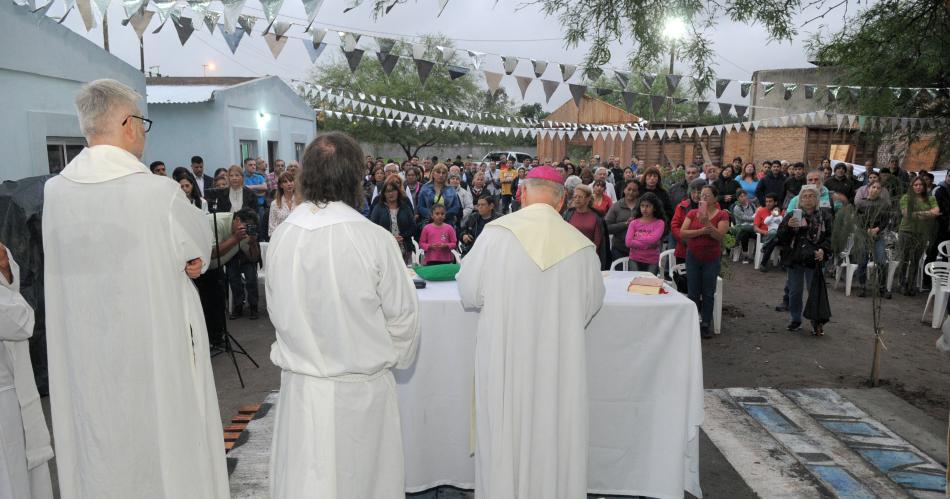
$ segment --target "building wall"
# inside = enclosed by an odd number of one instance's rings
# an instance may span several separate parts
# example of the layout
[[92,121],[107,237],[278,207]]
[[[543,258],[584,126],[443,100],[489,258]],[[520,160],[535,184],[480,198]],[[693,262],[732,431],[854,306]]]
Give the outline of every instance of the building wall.
[[[753,73],[752,79],[754,83],[750,92],[750,103],[754,106],[761,106],[775,109],[765,109],[758,107],[751,107],[751,120],[765,119],[822,110],[828,108],[828,103],[820,86],[830,84],[839,84],[840,70],[833,67],[813,67],[809,68],[762,70]],[[784,99],[784,89],[780,83],[798,83],[799,86],[788,101]],[[818,84],[815,98],[805,99],[804,83]],[[772,91],[766,96],[760,82],[772,82],[776,84]]]
[[757,163],[766,160],[777,159],[795,162],[805,160],[807,128],[803,127],[788,127],[786,128],[757,128],[753,136],[753,160]]
[[753,137],[752,133],[747,131],[735,132],[725,134],[723,142],[723,157],[725,162],[731,162],[733,158],[740,157],[746,162],[750,161],[759,162],[754,158],[753,149]]
[[[0,48],[0,84],[4,105],[0,118],[0,135],[5,157],[0,167],[0,180],[17,179],[49,173],[46,146],[47,136],[82,138],[73,101],[75,94],[83,83],[100,78],[113,78],[130,86],[145,96],[145,84],[143,75],[120,59],[105,52],[98,46],[68,29],[43,16],[37,15],[10,2],[0,2]],[[145,110],[144,99],[140,106]]]
[[198,155],[204,158],[206,173],[210,175],[217,168],[226,167],[230,164],[227,154],[227,134],[217,110],[214,102],[182,104],[153,104],[149,106],[150,117],[154,120],[152,129],[148,135],[143,160],[145,164],[158,160],[165,162],[169,176],[175,167],[183,166],[188,168],[191,156]]

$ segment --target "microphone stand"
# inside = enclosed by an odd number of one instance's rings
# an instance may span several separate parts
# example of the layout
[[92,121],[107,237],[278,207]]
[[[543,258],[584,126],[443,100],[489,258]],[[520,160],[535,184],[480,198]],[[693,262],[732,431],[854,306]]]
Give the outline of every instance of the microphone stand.
[[[211,354],[212,358],[222,353],[229,355],[235,368],[242,390],[245,386],[241,370],[236,360],[236,354],[244,355],[253,364],[255,368],[259,368],[258,364],[235,338],[230,333],[227,326],[227,321],[228,303],[230,299],[230,293],[229,284],[225,270],[221,263],[221,258],[219,246],[219,239],[217,223],[217,210],[218,200],[217,196],[209,196],[208,202],[210,210],[212,214],[214,231],[216,268],[224,274],[225,304],[224,302],[225,311],[223,324],[224,336],[224,346],[223,350],[219,347],[215,347],[215,352]],[[232,344],[237,347],[236,351],[232,346]]]

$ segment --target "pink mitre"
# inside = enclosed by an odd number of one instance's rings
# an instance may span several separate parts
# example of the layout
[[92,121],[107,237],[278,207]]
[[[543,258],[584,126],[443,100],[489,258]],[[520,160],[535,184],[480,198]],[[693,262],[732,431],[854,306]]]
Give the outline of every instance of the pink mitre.
[[537,166],[527,173],[526,178],[529,179],[539,179],[553,182],[564,185],[564,180],[561,174],[556,169],[549,166]]

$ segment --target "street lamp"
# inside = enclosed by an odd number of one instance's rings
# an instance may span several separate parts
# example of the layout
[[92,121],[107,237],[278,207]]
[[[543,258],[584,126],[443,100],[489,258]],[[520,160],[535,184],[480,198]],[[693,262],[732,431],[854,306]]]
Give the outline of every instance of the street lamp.
[[207,78],[207,74],[208,70],[212,71],[216,70],[216,66],[213,61],[202,65],[203,71],[203,76]]
[[[674,69],[674,65],[676,46],[676,42],[686,38],[688,31],[688,27],[683,19],[675,16],[666,19],[663,30],[663,36],[670,41],[670,61],[668,74],[672,76]],[[673,91],[672,87],[668,83],[667,87],[668,109],[665,128],[669,129],[672,118],[673,99],[672,97]],[[665,156],[665,148],[662,147],[662,140],[661,142],[661,149]],[[667,156],[667,161],[672,164]]]

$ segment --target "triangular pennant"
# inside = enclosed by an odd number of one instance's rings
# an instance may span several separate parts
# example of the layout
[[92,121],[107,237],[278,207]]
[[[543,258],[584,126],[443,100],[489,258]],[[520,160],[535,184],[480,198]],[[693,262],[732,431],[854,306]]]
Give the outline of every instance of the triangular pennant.
[[325,0],[302,0],[305,10],[307,16],[308,22],[312,24],[318,12],[324,1]]
[[576,71],[576,65],[566,64],[559,64],[560,69],[562,76],[562,81],[566,82],[573,76]]
[[861,89],[861,87],[857,86],[849,86],[848,88],[852,102],[857,102],[859,98]]
[[220,0],[223,6],[223,30],[228,33],[233,32],[241,12],[247,0]]
[[49,0],[46,4],[32,11],[32,13],[41,16],[46,17],[47,13],[55,0]]
[[489,90],[490,94],[494,94],[498,89],[503,75],[501,73],[497,73],[488,71],[484,71],[484,73]]
[[468,74],[470,70],[466,67],[454,65],[448,65],[447,68],[451,80],[455,80]]
[[387,76],[389,76],[398,62],[399,60],[399,56],[392,54],[387,54],[384,60],[380,61],[383,70]]
[[123,0],[122,4],[124,9],[126,13],[126,17],[130,18],[137,13],[139,13],[146,4],[148,0]]
[[582,99],[587,89],[587,85],[573,84],[569,84],[569,89],[575,103],[577,107],[580,107]]
[[839,129],[841,129],[846,116],[842,115],[838,114],[840,115],[836,115],[836,120],[838,130]]
[[[109,5],[111,2],[111,0],[93,0],[93,4],[94,3],[98,9],[101,16],[105,16],[107,14]],[[32,6],[32,3],[28,4]]]
[[894,98],[899,100],[901,98],[902,94],[902,89],[899,87],[890,87],[891,91]]
[[354,49],[350,51],[344,51],[345,57],[347,61],[348,65],[352,73],[356,71],[363,57],[365,51],[361,49]]
[[271,32],[275,34],[278,39],[283,37],[287,32],[291,26],[291,23],[281,21],[277,21],[271,25]]
[[434,66],[434,62],[423,59],[414,59],[420,81],[424,85],[430,74]]
[[635,94],[631,92],[624,91],[622,94],[625,105],[626,110],[631,112],[634,104]]
[[740,93],[742,98],[746,98],[748,95],[750,90],[753,83],[754,82],[748,81],[740,81]]
[[763,87],[763,95],[767,96],[773,89],[775,84],[772,82],[761,82],[761,83]]
[[244,30],[247,35],[251,35],[253,27],[256,22],[257,18],[244,15],[238,16],[238,25]]
[[389,55],[393,50],[397,42],[397,40],[387,38],[383,38],[377,37],[376,40],[379,49],[377,52],[377,56],[380,61],[383,61],[387,55]]
[[437,45],[436,47],[439,51],[441,53],[443,62],[448,63],[452,62],[455,53],[455,49],[451,47]]
[[502,56],[504,70],[506,75],[511,75],[516,68],[518,64],[519,60],[517,57],[511,56]]
[[748,106],[735,104],[734,107],[737,117],[740,119],[744,118],[746,112],[748,108]]
[[705,112],[708,107],[709,103],[709,101],[698,101],[697,103],[698,115],[702,116]]
[[[288,37],[280,37],[275,33],[266,33],[263,37],[274,58],[277,59],[280,53],[288,41]],[[303,41],[306,43],[311,43],[306,40]]]
[[199,16],[203,16],[208,9],[211,3],[211,0],[187,0],[187,6],[191,9],[193,13]]
[[671,74],[667,74],[666,79],[668,90],[671,95],[674,93],[677,88],[682,77],[682,75]]
[[721,103],[721,101],[718,105],[720,110],[720,114],[723,119],[729,117],[731,108],[732,108],[732,104],[730,103]]
[[216,26],[217,26],[217,22],[220,17],[220,13],[212,11],[206,11],[203,16],[203,20],[206,26],[209,31],[209,33],[213,34]]
[[426,49],[426,45],[421,43],[416,43],[411,45],[412,51],[412,57],[415,59],[422,59],[425,57]]
[[833,102],[838,99],[838,95],[840,91],[841,86],[827,86],[827,94],[829,102]]
[[527,89],[533,81],[535,81],[533,77],[527,76],[522,76],[516,75],[515,77],[519,87],[523,100],[525,97]]
[[467,52],[472,61],[472,65],[475,70],[478,71],[482,62],[482,58],[486,55],[482,52],[479,52],[471,50],[467,50]]
[[556,91],[560,84],[560,82],[549,80],[545,80],[543,79],[541,80],[547,103],[549,103],[552,95]]
[[783,127],[788,125],[788,116],[781,116],[779,120],[781,124]]
[[177,0],[169,0],[157,1],[153,0],[152,3],[155,8],[157,13],[159,17],[159,22],[164,24],[173,11],[177,6]]
[[647,90],[651,90],[657,77],[657,74],[651,73],[642,73],[641,76],[644,84]]
[[717,99],[720,98],[727,87],[732,80],[726,79],[716,79],[716,95]]
[[267,20],[268,24],[272,24],[275,20],[277,15],[279,12],[284,0],[259,0],[266,20]]
[[182,46],[187,42],[194,30],[193,22],[192,18],[186,17],[180,17],[172,19]]
[[77,8],[79,11],[84,24],[87,31],[89,31],[97,26],[96,20],[92,10],[91,1],[89,0],[77,0]]
[[545,71],[548,65],[547,61],[540,60],[536,60],[532,59],[531,62],[533,67],[534,73],[536,78],[540,78]]
[[155,13],[154,11],[144,10],[132,16],[129,21],[140,40],[142,39],[144,32]]
[[621,90],[625,90],[629,82],[630,74],[629,72],[621,71],[614,71],[614,75],[620,86]]
[[814,84],[806,84],[804,85],[805,97],[806,99],[810,99],[814,98],[815,92],[817,86]]
[[651,95],[651,102],[653,114],[656,115],[662,106],[666,99],[664,96],[658,95]]
[[219,24],[219,28],[228,45],[229,49],[231,50],[232,54],[236,53],[236,50],[241,40],[244,35],[244,30],[233,30],[230,32],[226,31],[224,25]]
[[794,92],[798,89],[798,84],[794,83],[784,83],[782,84],[784,91],[784,100],[789,100]]

